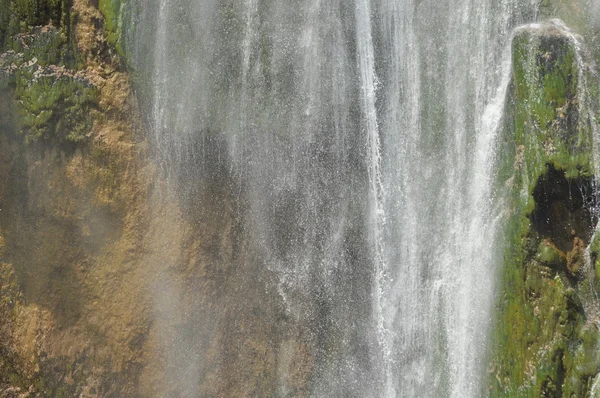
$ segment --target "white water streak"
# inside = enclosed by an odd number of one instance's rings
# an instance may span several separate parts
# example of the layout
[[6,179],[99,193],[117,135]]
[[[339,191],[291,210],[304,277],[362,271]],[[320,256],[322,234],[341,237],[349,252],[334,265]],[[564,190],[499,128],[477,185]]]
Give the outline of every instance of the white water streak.
[[[177,0],[151,0],[156,10],[154,37],[152,125],[163,165],[178,165],[187,178],[198,172],[180,154],[208,136],[220,138],[228,152],[231,172],[238,180],[240,201],[244,201],[244,239],[253,255],[275,276],[275,284],[294,323],[311,329],[310,333],[331,343],[318,348],[325,353],[315,386],[317,395],[476,397],[481,393],[496,262],[494,244],[498,228],[497,201],[492,195],[496,140],[508,81],[510,32],[526,15],[535,15],[534,0],[372,0],[336,1],[311,0],[292,4],[260,0],[236,0],[226,3]],[[357,276],[371,269],[371,303],[353,301],[364,286]],[[365,345],[371,350],[367,358],[361,354]]]
[[384,380],[386,381],[385,396],[395,396],[390,366],[391,356],[389,350],[389,332],[386,327],[384,313],[384,296],[388,288],[387,269],[384,253],[383,231],[385,224],[385,213],[384,206],[385,194],[382,181],[381,163],[382,159],[379,132],[376,109],[376,98],[377,78],[375,74],[375,61],[371,27],[371,10],[367,0],[358,0],[356,11],[357,31],[356,29],[359,74],[361,81],[361,101],[367,139],[369,183],[369,214],[370,226],[369,233],[375,270],[373,298],[374,316],[376,323],[377,336],[383,356],[383,362]]

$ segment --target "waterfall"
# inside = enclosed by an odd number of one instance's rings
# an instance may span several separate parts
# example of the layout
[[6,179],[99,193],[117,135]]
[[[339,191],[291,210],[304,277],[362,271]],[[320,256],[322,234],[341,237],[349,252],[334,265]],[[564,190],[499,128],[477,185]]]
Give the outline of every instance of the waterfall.
[[[152,148],[175,195],[194,202],[198,181],[213,173],[236,194],[235,219],[240,221],[248,252],[240,261],[250,263],[275,290],[293,327],[304,327],[312,344],[315,369],[311,382],[312,396],[432,396],[477,397],[484,393],[487,336],[491,321],[498,256],[499,203],[494,194],[495,141],[509,79],[511,31],[518,25],[536,20],[537,0],[313,0],[286,2],[267,0],[151,0],[140,2],[135,35],[131,38],[132,58],[140,70]],[[202,383],[198,364],[185,373]],[[187,394],[199,394],[191,387],[186,387]],[[172,361],[187,361],[171,354]],[[220,171],[210,171],[216,161]]]
[[515,25],[535,15],[535,6],[514,2],[453,2],[410,4],[388,1],[381,4],[383,48],[380,52],[384,79],[381,117],[385,155],[385,185],[388,196],[386,239],[392,284],[386,298],[386,329],[392,331],[390,349],[393,353],[395,393],[402,396],[481,396],[486,336],[493,297],[495,270],[498,264],[494,248],[498,218],[491,189],[494,169],[494,145],[510,71],[509,35]]

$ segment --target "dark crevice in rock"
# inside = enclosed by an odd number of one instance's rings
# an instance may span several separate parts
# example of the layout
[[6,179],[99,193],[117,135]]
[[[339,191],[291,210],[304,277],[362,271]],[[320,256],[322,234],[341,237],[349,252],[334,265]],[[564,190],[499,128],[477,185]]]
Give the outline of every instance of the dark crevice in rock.
[[589,242],[598,219],[595,209],[595,200],[592,177],[580,177],[573,179],[566,179],[564,171],[555,169],[552,165],[548,165],[548,171],[538,181],[533,193],[536,206],[530,217],[533,227],[541,239],[546,239],[562,252],[566,253],[580,247],[585,247]]

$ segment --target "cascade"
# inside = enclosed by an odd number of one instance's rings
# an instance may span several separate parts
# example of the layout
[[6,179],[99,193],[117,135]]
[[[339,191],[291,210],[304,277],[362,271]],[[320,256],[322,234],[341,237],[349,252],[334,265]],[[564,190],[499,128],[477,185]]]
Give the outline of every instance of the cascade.
[[[132,57],[148,81],[141,91],[149,93],[146,106],[155,153],[176,195],[193,202],[201,180],[210,174],[234,193],[236,204],[232,211],[248,249],[238,261],[252,266],[277,295],[292,328],[306,329],[317,368],[311,389],[315,396],[481,396],[484,386],[486,351],[498,263],[499,198],[494,190],[495,146],[510,74],[510,42],[512,29],[537,18],[536,1],[400,0],[311,1],[287,3],[259,0],[204,1],[154,0],[138,4],[136,31],[129,39]],[[175,292],[170,288],[156,294],[159,304]],[[197,366],[178,373],[202,379]],[[202,207],[220,206],[213,198],[204,196]],[[185,368],[186,357],[173,357],[177,369]]]
[[600,60],[600,0],[0,0],[0,396],[241,397],[410,397],[600,396]]

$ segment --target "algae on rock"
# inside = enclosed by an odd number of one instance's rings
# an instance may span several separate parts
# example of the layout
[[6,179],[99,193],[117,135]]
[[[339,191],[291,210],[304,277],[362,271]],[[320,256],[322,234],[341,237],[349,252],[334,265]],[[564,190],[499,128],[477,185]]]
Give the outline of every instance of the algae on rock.
[[590,242],[598,219],[595,209],[592,121],[585,109],[588,94],[582,87],[586,77],[581,69],[581,57],[575,37],[559,22],[525,26],[516,32],[512,43],[513,75],[505,108],[505,126],[501,153],[515,154],[505,157],[500,175],[510,192],[506,200],[505,252],[492,345],[489,395],[494,396],[588,396],[595,375],[600,371],[599,332],[591,311],[590,297],[586,293],[589,277],[586,247]]
[[98,6],[100,11],[104,16],[106,23],[107,38],[110,44],[115,47],[121,56],[125,56],[123,34],[124,8],[126,4],[126,0],[99,0]]

